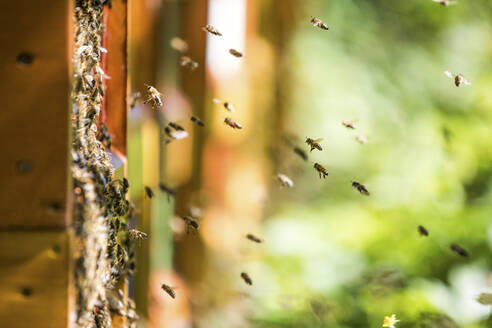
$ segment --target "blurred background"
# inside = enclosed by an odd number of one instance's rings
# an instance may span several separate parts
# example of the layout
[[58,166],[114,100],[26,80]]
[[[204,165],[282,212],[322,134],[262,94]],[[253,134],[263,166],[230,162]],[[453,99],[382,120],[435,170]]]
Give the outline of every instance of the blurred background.
[[[258,0],[158,1],[131,1],[130,34],[130,83],[132,92],[145,92],[144,83],[150,83],[164,94],[164,107],[159,113],[140,103],[130,111],[128,134],[129,173],[132,196],[140,208],[139,229],[150,232],[150,241],[141,243],[136,281],[136,303],[145,324],[156,327],[381,327],[385,315],[397,314],[398,327],[491,327],[490,307],[476,302],[479,293],[492,292],[492,219],[492,111],[492,3],[488,0],[461,1],[446,7],[430,0],[405,1],[361,0],[328,1]],[[169,45],[176,36],[187,42],[185,54],[200,64],[193,72],[179,64],[182,54]],[[164,129],[169,121],[180,123],[191,136],[166,144]],[[187,234],[180,217],[199,211],[199,234]],[[443,72],[462,73],[473,84],[458,87]],[[310,152],[304,138],[322,138],[323,151]],[[294,181],[294,188],[282,188],[275,174],[284,173]],[[176,288],[177,298],[173,300],[159,288],[163,282]],[[372,194],[367,198],[350,185],[354,180],[364,184]],[[312,164],[319,162],[330,172],[326,179],[320,179]],[[449,249],[454,242],[470,252],[467,259]],[[309,20],[317,16],[330,27],[328,31],[314,27]],[[175,198],[158,191],[160,182],[177,191]],[[209,23],[223,34],[221,38],[201,31]],[[214,98],[233,103],[236,112],[228,113]],[[244,127],[236,131],[223,123],[228,116]],[[248,232],[265,239],[258,245],[244,238]],[[157,196],[151,199],[144,196],[144,185],[153,188]],[[191,114],[205,121],[205,128],[191,124]],[[246,285],[239,275],[244,271],[253,279],[253,286]],[[293,151],[296,146],[309,153],[307,162]],[[231,47],[245,54],[239,59],[227,52]],[[355,131],[342,126],[342,120],[354,121]],[[430,233],[422,237],[416,228],[422,224]],[[367,144],[359,143],[355,137],[365,137]]]

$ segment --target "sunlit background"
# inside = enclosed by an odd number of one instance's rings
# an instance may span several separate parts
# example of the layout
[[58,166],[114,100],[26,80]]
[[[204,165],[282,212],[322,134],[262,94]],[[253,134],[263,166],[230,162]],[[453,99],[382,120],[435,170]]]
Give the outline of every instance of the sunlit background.
[[[397,314],[398,327],[492,327],[491,307],[477,302],[478,294],[492,291],[492,190],[492,3],[488,0],[464,0],[446,7],[432,1],[340,0],[328,1],[208,0],[195,8],[183,1],[164,1],[156,6],[158,54],[154,69],[156,86],[164,95],[164,109],[158,114],[141,104],[131,111],[129,133],[129,172],[134,198],[141,207],[141,227],[151,233],[150,241],[139,250],[150,253],[150,263],[141,263],[136,281],[137,301],[144,322],[154,327],[381,327],[385,315]],[[179,66],[179,53],[168,45],[173,37],[181,37],[190,45],[187,54],[201,65],[194,72]],[[163,128],[170,120],[180,123],[191,133],[188,138],[165,145]],[[187,234],[178,216],[190,215],[193,208],[201,209],[199,234]],[[464,75],[473,84],[457,86],[443,72],[447,70]],[[178,190],[176,200],[156,191],[160,182]],[[294,188],[282,188],[275,174],[284,173],[294,181]],[[321,138],[322,151],[309,151],[305,138]],[[159,288],[163,282],[176,287],[177,298],[173,300]],[[353,180],[364,184],[372,194],[367,198],[350,185]],[[449,249],[453,242],[470,252],[468,260]],[[311,25],[311,17],[320,17],[329,27],[328,32]],[[223,37],[207,34],[200,28],[208,23],[219,29]],[[312,165],[320,162],[330,174],[321,180]],[[143,198],[144,185],[152,186],[158,195],[152,199]],[[244,127],[236,131],[222,122],[229,116]],[[212,98],[233,103],[235,111],[230,113]],[[199,116],[207,125],[203,128],[191,124],[190,115]],[[258,245],[244,238],[250,232],[265,240]],[[292,151],[297,146],[309,153],[307,162]],[[244,271],[251,275],[253,286],[246,285],[239,274]],[[342,126],[342,120],[354,121],[355,131]],[[239,59],[229,54],[230,47],[245,54]],[[419,236],[418,225],[426,227],[430,236]],[[133,91],[144,91],[143,85],[134,83]],[[138,298],[148,286],[150,297]],[[366,138],[367,144],[358,143],[357,137]]]

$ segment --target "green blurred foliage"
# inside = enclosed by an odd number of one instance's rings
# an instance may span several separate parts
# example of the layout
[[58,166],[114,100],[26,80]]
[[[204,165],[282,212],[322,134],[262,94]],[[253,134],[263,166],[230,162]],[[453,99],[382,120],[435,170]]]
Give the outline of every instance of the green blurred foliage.
[[[290,78],[284,130],[298,135],[297,145],[309,149],[303,143],[304,137],[323,138],[323,152],[310,152],[310,162],[306,163],[287,150],[279,167],[296,182],[296,187],[291,190],[272,188],[276,201],[265,224],[264,262],[256,267],[261,292],[253,296],[257,305],[251,316],[251,326],[263,327],[381,327],[384,316],[395,313],[400,321],[396,327],[491,327],[490,308],[477,303],[474,298],[491,287],[486,283],[492,267],[490,214],[492,209],[492,91],[492,2],[488,0],[459,1],[456,5],[445,7],[431,1],[339,0],[337,1],[299,1],[299,21],[288,44],[287,60]],[[472,82],[471,86],[455,87],[453,81],[444,75],[445,70],[462,74]],[[323,163],[331,174],[326,180],[319,180],[311,162]],[[354,179],[369,187],[371,197],[360,195],[349,184]],[[470,259],[461,258],[449,249],[450,243],[457,243],[470,252]],[[317,16],[330,26],[329,32],[314,28],[309,22],[309,16]],[[341,125],[341,120],[355,120],[356,130],[349,130]],[[423,225],[431,232],[429,237],[419,236],[417,225]],[[357,135],[367,136],[369,143],[363,146],[354,140]],[[283,300],[271,295],[288,295]]]

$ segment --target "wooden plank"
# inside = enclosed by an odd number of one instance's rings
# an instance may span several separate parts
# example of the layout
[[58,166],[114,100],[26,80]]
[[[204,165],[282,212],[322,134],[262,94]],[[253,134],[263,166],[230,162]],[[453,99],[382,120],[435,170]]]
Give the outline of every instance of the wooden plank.
[[71,233],[67,231],[42,231],[9,232],[3,231],[0,235],[0,289],[1,293],[0,302],[0,327],[21,328],[44,327],[48,328],[67,327],[69,314],[69,285],[71,278]]
[[2,99],[2,109],[0,113],[0,148],[2,152],[0,164],[0,179],[2,186],[0,190],[0,227],[62,227],[68,225],[69,183],[68,172],[69,154],[69,115],[70,67],[71,59],[69,54],[71,33],[70,22],[72,1],[0,1],[0,44],[5,45],[0,53],[0,99]]
[[106,80],[106,95],[104,101],[102,114],[103,120],[108,127],[112,137],[112,150],[126,157],[127,121],[127,27],[127,1],[113,1],[111,10],[106,6],[104,15],[107,28],[103,41],[103,45],[109,52],[103,56],[103,69],[110,78]]

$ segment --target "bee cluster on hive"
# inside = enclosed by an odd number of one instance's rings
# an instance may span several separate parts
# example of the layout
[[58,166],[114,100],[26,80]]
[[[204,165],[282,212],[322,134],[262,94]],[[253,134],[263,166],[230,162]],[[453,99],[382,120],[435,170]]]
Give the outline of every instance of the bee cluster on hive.
[[101,66],[101,54],[108,51],[101,46],[102,37],[105,27],[102,22],[103,6],[111,4],[104,0],[77,0],[75,4],[74,27],[73,82],[71,97],[72,101],[72,129],[73,133],[72,164],[73,190],[74,194],[75,260],[76,313],[72,314],[77,327],[111,327],[111,312],[127,317],[130,327],[136,326],[135,303],[115,287],[122,276],[132,273],[135,268],[133,260],[134,252],[134,244],[128,236],[128,227],[126,223],[135,212],[126,197],[129,187],[128,180],[115,178],[109,155],[105,150],[111,142],[107,130],[98,128],[97,123],[104,94],[104,72]]

